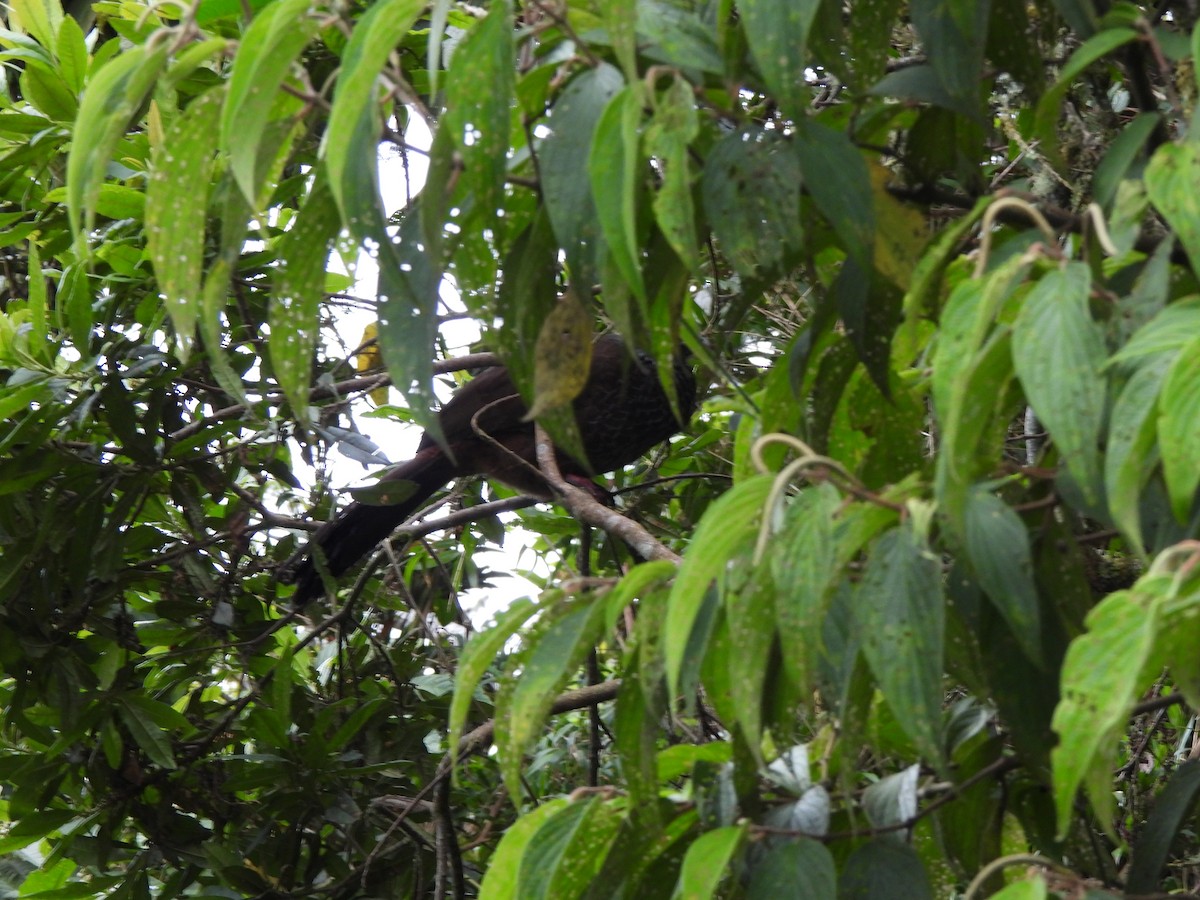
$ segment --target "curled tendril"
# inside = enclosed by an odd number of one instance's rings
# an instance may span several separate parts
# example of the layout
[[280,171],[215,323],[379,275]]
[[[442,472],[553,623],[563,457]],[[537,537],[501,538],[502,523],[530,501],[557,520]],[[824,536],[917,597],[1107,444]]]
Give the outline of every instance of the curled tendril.
[[1037,208],[1027,201],[1018,197],[1009,196],[999,198],[988,207],[984,214],[980,228],[982,237],[974,277],[978,278],[983,275],[989,258],[995,222],[1000,212],[1010,208],[1019,210],[1032,220],[1042,233],[1049,245],[1053,245],[1056,240],[1056,233],[1046,218]]
[[845,467],[836,460],[816,453],[809,445],[792,435],[777,432],[763,435],[751,446],[751,461],[759,473],[766,474],[770,471],[763,457],[763,449],[772,444],[782,444],[796,451],[800,456],[787,464],[775,477],[766,501],[754,554],[754,561],[756,565],[761,561],[769,537],[771,521],[784,493],[798,474],[813,467],[820,467],[837,475],[848,483],[857,487],[857,482]]

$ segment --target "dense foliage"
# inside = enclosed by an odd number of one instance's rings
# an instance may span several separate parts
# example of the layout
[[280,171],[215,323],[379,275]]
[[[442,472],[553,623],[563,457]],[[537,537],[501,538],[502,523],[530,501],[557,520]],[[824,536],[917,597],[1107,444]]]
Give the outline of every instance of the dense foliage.
[[[1198,888],[1193,709],[1200,708],[1200,152],[1195,4],[1056,0],[366,0],[202,0],[178,2],[10,0],[0,41],[0,423],[0,881],[8,897],[981,897],[1156,895]],[[384,459],[355,423],[388,383],[393,397],[368,414],[430,427],[435,380],[454,368],[441,324],[466,312],[565,447],[574,439],[566,409],[601,321],[668,364],[682,340],[710,385],[702,412],[670,447],[610,480],[644,557],[576,520],[615,516],[578,498],[522,509],[500,485],[463,483],[323,608],[290,609],[282,572],[311,529],[338,506],[327,452]],[[478,558],[517,520],[534,537],[546,585],[472,634],[458,592],[490,581]],[[404,166],[427,156],[427,182],[400,210],[382,204],[379,158]],[[364,248],[379,265],[378,290],[366,298],[344,273]],[[347,308],[374,309],[378,341],[362,348],[343,326]]]

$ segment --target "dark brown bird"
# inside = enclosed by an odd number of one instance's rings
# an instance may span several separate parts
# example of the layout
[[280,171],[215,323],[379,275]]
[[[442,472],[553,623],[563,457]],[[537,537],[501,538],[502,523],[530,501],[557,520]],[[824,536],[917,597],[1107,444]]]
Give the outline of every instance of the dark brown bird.
[[[305,604],[322,592],[322,580],[312,560],[313,545],[321,549],[330,574],[340,576],[424,504],[431,495],[454,478],[480,474],[499,480],[522,492],[548,499],[552,494],[536,467],[534,423],[525,421],[527,409],[505,367],[487,368],[455,392],[438,414],[450,456],[427,434],[422,437],[415,457],[392,468],[382,480],[411,482],[415,487],[409,496],[395,505],[377,506],[356,502],[316,533],[294,577],[298,586],[292,600],[295,605]],[[575,480],[622,468],[682,428],[657,377],[654,361],[644,354],[632,359],[621,337],[609,334],[595,341],[588,382],[573,403],[586,463],[558,451],[558,461],[564,476]],[[678,407],[686,423],[695,406],[695,377],[682,356],[673,366]]]

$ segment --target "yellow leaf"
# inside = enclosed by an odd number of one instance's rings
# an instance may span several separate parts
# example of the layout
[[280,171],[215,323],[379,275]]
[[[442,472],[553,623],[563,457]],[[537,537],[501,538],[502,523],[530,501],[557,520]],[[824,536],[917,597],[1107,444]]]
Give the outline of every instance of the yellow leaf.
[[[384,365],[378,339],[378,327],[376,323],[370,323],[365,328],[354,358],[356,370],[361,373],[381,369]],[[389,390],[387,386],[383,386],[370,391],[368,395],[374,405],[381,406],[387,403],[389,399]]]

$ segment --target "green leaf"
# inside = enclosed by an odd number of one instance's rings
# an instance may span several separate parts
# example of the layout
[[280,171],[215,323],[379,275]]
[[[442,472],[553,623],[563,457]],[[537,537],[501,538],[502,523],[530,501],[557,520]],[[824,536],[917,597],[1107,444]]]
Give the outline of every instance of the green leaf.
[[642,303],[646,304],[646,290],[641,271],[642,241],[639,236],[637,211],[642,159],[639,154],[639,128],[642,116],[641,90],[629,85],[612,98],[597,122],[588,161],[593,199],[603,234],[617,266],[630,289]]
[[1048,273],[1028,293],[1013,328],[1013,361],[1028,400],[1049,433],[1085,498],[1093,504],[1100,500],[1101,486],[1098,445],[1105,407],[1105,390],[1101,370],[1106,358],[1102,329],[1091,317],[1088,306],[1091,283],[1090,269],[1083,263],[1072,263]]
[[278,93],[296,59],[318,29],[320,20],[310,14],[311,0],[279,0],[264,8],[252,21],[241,40],[228,81],[228,97],[220,123],[220,147],[229,157],[231,170],[246,199],[253,205],[257,205],[259,189],[256,176],[260,145],[265,134]]
[[823,844],[813,840],[801,838],[776,847],[753,869],[747,892],[747,900],[778,900],[785,897],[791,900],[837,900],[837,880],[833,857]]
[[1120,391],[1111,411],[1105,459],[1105,480],[1108,503],[1114,522],[1137,553],[1145,554],[1145,546],[1141,531],[1140,504],[1143,489],[1153,473],[1159,450],[1155,443],[1159,394],[1171,360],[1167,354],[1149,359],[1138,369]]
[[117,715],[128,730],[134,742],[146,755],[150,760],[162,768],[170,770],[176,768],[172,745],[169,736],[141,705],[135,705],[126,698],[120,698],[116,708]]
[[834,524],[841,497],[831,484],[826,483],[800,492],[787,506],[784,523],[770,543],[770,563],[775,582],[774,604],[775,628],[778,632],[784,667],[795,686],[802,695],[814,686],[821,645],[820,630],[828,604],[828,594],[837,574],[834,549]]
[[1158,797],[1133,847],[1133,858],[1124,888],[1129,895],[1152,894],[1161,888],[1160,879],[1174,840],[1190,820],[1200,793],[1200,760],[1190,759],[1174,772]]
[[486,631],[475,634],[467,643],[459,660],[455,680],[455,688],[448,718],[448,745],[453,750],[458,747],[477,686],[506,642],[540,607],[528,598],[521,598],[513,603],[498,616],[495,624]]
[[655,93],[653,99],[654,111],[644,133],[645,153],[657,160],[661,170],[661,179],[653,200],[653,209],[658,226],[689,272],[695,271],[699,264],[698,254],[699,242],[697,237],[692,189],[694,177],[688,148],[699,133],[699,119],[689,83],[676,74],[665,91]]
[[592,797],[560,810],[541,826],[529,842],[520,866],[518,896],[522,898],[553,900],[581,897],[597,875],[624,819],[623,805],[605,801],[598,797]]
[[490,858],[480,890],[480,900],[524,900],[518,892],[519,876],[521,864],[529,844],[546,822],[572,804],[565,797],[544,801],[530,812],[524,815],[506,829],[495,851]]
[[151,51],[143,47],[135,47],[124,52],[95,73],[86,88],[72,132],[72,143],[67,165],[68,212],[72,231],[81,247],[94,226],[95,203],[114,152],[130,121],[152,88],[167,57],[169,47],[167,42],[161,42]]
[[884,836],[859,846],[846,860],[838,893],[839,900],[873,900],[885,897],[897,900],[931,900],[934,896],[924,867],[914,848]]
[[1146,168],[1145,185],[1151,201],[1167,221],[1183,245],[1193,268],[1200,267],[1200,202],[1196,188],[1200,180],[1200,150],[1194,142],[1164,144],[1157,149]]
[[821,0],[740,0],[738,8],[751,53],[768,88],[784,112],[797,121],[804,120],[808,114],[806,70],[809,64],[807,50],[808,36]]
[[218,89],[198,97],[175,121],[153,151],[145,207],[148,252],[155,271],[159,293],[174,325],[182,356],[186,357],[191,348],[201,308],[201,281],[205,266],[205,226],[207,219],[207,200],[212,178],[216,145],[216,131],[222,96]]
[[765,275],[778,266],[787,251],[801,244],[802,230],[799,215],[802,171],[797,156],[779,135],[756,127],[748,127],[724,135],[710,151],[705,162],[702,190],[706,218],[711,223],[721,249],[741,275]]
[[1127,28],[1118,28],[1101,32],[1090,37],[1072,53],[1070,58],[1060,71],[1058,79],[1038,100],[1033,119],[1033,137],[1039,141],[1039,150],[1055,168],[1064,171],[1065,165],[1059,148],[1060,144],[1056,130],[1067,93],[1075,84],[1079,75],[1091,65],[1117,48],[1138,38],[1138,32]]
[[846,251],[866,272],[872,265],[875,226],[874,205],[869,170],[864,158],[845,132],[833,130],[807,118],[795,136],[795,149],[804,183],[818,208],[839,236]]
[[709,506],[697,527],[668,599],[663,650],[671,694],[678,694],[687,651],[691,642],[692,633],[711,584],[723,577],[734,558],[756,533],[758,521],[773,481],[772,475],[759,475],[740,482]]
[[83,89],[88,63],[88,53],[84,35],[79,25],[73,16],[64,16],[58,28],[56,44],[56,54],[62,79],[71,90],[77,93]]
[[940,565],[908,524],[884,534],[872,549],[858,594],[856,612],[864,653],[884,697],[907,734],[926,758],[939,763],[943,757],[940,739],[945,616]]
[[687,900],[701,900],[714,897],[723,879],[729,876],[731,859],[741,844],[745,833],[745,826],[737,825],[714,829],[703,834],[692,843],[685,856],[674,896]]
[[991,3],[977,0],[913,0],[911,7],[912,21],[928,53],[932,68],[941,86],[953,102],[952,108],[968,116],[977,116],[980,103],[979,83],[983,75],[984,54]]
[[977,487],[969,493],[965,514],[965,539],[967,554],[985,592],[1004,619],[1029,660],[1040,666],[1043,662],[1038,594],[1033,577],[1033,565],[1027,529],[1021,519],[1009,506],[982,487]]
[[537,739],[555,698],[579,667],[587,653],[598,640],[603,622],[604,604],[578,602],[571,605],[547,627],[528,638],[532,646],[519,656],[520,673],[497,698],[495,740],[500,756],[501,771],[511,796],[515,799],[521,796],[521,767],[523,755]]
[[1177,351],[1190,342],[1200,330],[1200,297],[1188,297],[1166,306],[1138,329],[1129,340],[1108,362],[1108,367],[1136,362],[1143,357],[1171,351]]
[[763,694],[767,678],[767,667],[763,661],[769,659],[776,634],[774,626],[775,611],[773,602],[776,592],[766,566],[743,565],[728,574],[723,599],[729,637],[727,663],[733,703],[737,713],[736,721],[751,751],[761,764]]
[[1096,168],[1093,185],[1096,202],[1109,209],[1116,197],[1119,184],[1129,174],[1134,161],[1162,120],[1158,113],[1140,112],[1113,140],[1100,163]]
[[618,69],[606,63],[583,71],[571,81],[553,106],[548,123],[551,133],[542,141],[538,155],[543,198],[558,245],[565,251],[571,284],[590,285],[596,281],[595,274],[601,237],[590,181],[580,176],[587,171],[595,130],[610,101],[623,88],[623,79]]
[[1181,349],[1166,374],[1158,402],[1157,432],[1165,479],[1173,513],[1180,523],[1188,522],[1197,488],[1200,484],[1200,467],[1196,463],[1200,456],[1200,379],[1200,335]]
[[318,177],[290,230],[280,239],[278,247],[283,263],[270,304],[268,320],[272,339],[269,346],[272,369],[297,418],[304,420],[308,418],[309,387],[312,379],[312,360],[319,336],[319,305],[324,296],[324,286],[330,242],[337,235],[339,223],[336,205],[326,179]]
[[1060,839],[1067,834],[1075,815],[1073,809],[1076,792],[1081,785],[1086,788],[1101,825],[1107,828],[1112,814],[1111,774],[1120,740],[1133,705],[1146,685],[1147,673],[1160,671],[1162,651],[1156,650],[1160,613],[1168,592],[1170,576],[1150,575],[1140,580],[1134,588],[1108,595],[1087,615],[1087,631],[1069,644],[1062,668],[1062,698],[1053,716],[1052,727],[1061,740],[1051,751],[1054,795]]

